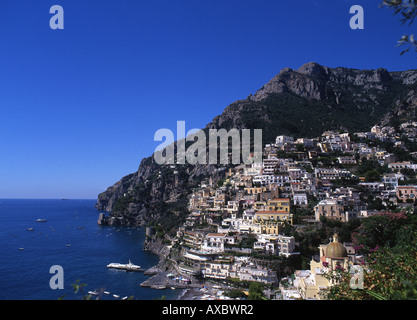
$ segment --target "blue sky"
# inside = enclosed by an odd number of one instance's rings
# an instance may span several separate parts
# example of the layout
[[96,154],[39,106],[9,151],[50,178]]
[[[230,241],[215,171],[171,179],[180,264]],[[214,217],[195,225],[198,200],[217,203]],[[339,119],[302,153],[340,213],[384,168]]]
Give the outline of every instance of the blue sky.
[[[160,143],[153,141],[154,133],[162,127],[176,131],[176,121],[186,120],[186,129],[202,128],[229,104],[254,92],[285,67],[297,68],[307,62],[314,61],[330,67],[342,66],[362,69],[385,68],[391,71],[417,68],[417,55],[412,52],[400,57],[401,49],[394,46],[403,33],[413,33],[417,26],[402,26],[389,9],[377,9],[380,1],[306,0],[156,0],[149,1],[131,0],[0,0],[0,198],[93,198],[125,175],[136,171],[141,159],[150,155]],[[365,16],[365,30],[351,30],[349,8],[356,4],[363,5]],[[56,3],[64,8],[64,30],[51,30],[49,8]]]

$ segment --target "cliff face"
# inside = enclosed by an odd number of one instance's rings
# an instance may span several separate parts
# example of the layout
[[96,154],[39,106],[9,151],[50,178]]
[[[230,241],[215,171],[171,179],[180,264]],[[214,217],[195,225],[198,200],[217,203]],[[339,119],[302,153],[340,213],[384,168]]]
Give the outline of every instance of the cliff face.
[[137,172],[124,177],[119,181],[98,196],[98,200],[96,206],[98,210],[111,212],[105,223],[111,224],[134,225],[144,225],[154,222],[163,222],[165,229],[173,229],[187,215],[187,195],[191,193],[193,187],[197,187],[201,180],[210,177],[215,181],[223,177],[225,168],[212,165],[159,165],[154,162],[152,156],[142,160]]
[[[273,142],[278,134],[288,134],[297,137],[314,137],[329,129],[345,129],[353,131],[363,131],[378,123],[385,125],[408,119],[415,119],[415,112],[417,105],[417,70],[390,72],[382,68],[374,70],[362,70],[343,68],[330,68],[314,63],[308,63],[295,70],[286,67],[255,93],[244,100],[239,100],[227,106],[221,115],[217,116],[207,125],[205,129],[235,128],[240,129],[263,129],[263,143]],[[154,162],[152,156],[142,160],[137,172],[126,176],[98,196],[97,209],[111,212],[107,223],[144,225],[149,222],[161,222],[166,230],[175,228],[184,217],[186,213],[187,195],[205,178],[212,177],[214,183],[223,176],[226,167],[214,165],[159,165]]]

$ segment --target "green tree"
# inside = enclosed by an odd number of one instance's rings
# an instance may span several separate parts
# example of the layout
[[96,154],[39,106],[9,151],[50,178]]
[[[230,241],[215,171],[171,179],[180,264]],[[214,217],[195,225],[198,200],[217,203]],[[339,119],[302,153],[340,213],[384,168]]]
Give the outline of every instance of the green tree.
[[351,278],[348,270],[338,269],[326,276],[330,279],[336,280],[337,284],[323,291],[321,294],[324,299],[337,300],[343,299],[356,300],[400,300],[417,299],[417,266],[415,262],[417,258],[417,241],[413,240],[406,245],[394,248],[388,247],[377,247],[368,251],[363,262],[364,273],[363,274],[363,288],[359,289],[352,289],[350,284]]
[[263,300],[264,296],[263,291],[263,285],[260,283],[256,282],[252,282],[249,286],[249,292],[248,299],[251,300]]
[[376,215],[363,219],[361,224],[352,235],[352,239],[355,245],[360,248],[365,252],[378,246],[381,247],[389,247],[391,248],[404,246],[413,241],[414,234],[417,232],[417,217],[411,213],[386,211]]
[[[413,22],[417,15],[417,0],[385,0],[381,3],[380,7],[387,7],[394,10],[394,15],[400,14],[402,17],[400,21],[402,25],[408,23],[410,26]],[[401,55],[409,51],[412,47],[417,53],[417,40],[415,39],[413,34],[409,35],[406,34],[401,37],[398,42],[398,46],[408,45],[409,46],[400,53]]]
[[375,170],[371,170],[367,172],[366,171],[365,177],[366,181],[370,182],[374,182],[380,180],[380,175],[378,171],[374,169]]

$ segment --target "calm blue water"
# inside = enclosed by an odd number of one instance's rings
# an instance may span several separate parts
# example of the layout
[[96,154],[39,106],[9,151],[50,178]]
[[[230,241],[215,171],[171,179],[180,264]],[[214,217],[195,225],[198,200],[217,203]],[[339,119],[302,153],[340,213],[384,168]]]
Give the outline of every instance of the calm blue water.
[[[113,299],[112,294],[117,294],[121,297],[134,295],[135,299],[150,300],[166,295],[168,299],[175,299],[180,292],[176,289],[156,290],[142,287],[138,285],[149,277],[140,272],[129,272],[107,269],[106,265],[111,262],[127,263],[129,259],[135,264],[148,268],[158,263],[158,257],[142,250],[145,235],[144,228],[101,226],[97,225],[98,211],[94,208],[95,200],[28,200],[0,199],[0,299],[31,299],[54,300],[65,295],[64,299],[81,299],[81,294],[74,294],[71,284],[78,280],[82,283],[86,283],[85,291],[104,288],[111,293],[102,295],[103,299]],[[49,285],[50,278],[54,275],[49,272],[51,265],[61,265],[64,270],[64,289],[52,290]],[[47,222],[35,222],[37,218],[47,219]],[[34,227],[34,231],[26,230]]]

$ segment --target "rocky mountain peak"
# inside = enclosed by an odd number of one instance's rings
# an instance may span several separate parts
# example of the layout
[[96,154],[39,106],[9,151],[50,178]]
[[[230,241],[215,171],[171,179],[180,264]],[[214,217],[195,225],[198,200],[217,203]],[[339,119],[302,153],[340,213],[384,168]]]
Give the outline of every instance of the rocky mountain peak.
[[319,64],[314,62],[310,62],[303,65],[298,69],[294,70],[290,68],[283,68],[280,72],[253,95],[248,98],[254,101],[260,101],[266,99],[272,94],[287,92],[294,93],[302,97],[310,99],[320,99],[324,98],[323,93],[323,81],[325,81],[329,78],[330,68],[322,66]]
[[327,67],[322,66],[319,64],[314,62],[310,62],[303,65],[298,69],[296,71],[301,74],[305,74],[306,75],[317,78],[323,78],[323,79],[327,77],[330,69]]
[[[322,100],[326,99],[335,100],[338,95],[333,93],[339,90],[341,85],[346,86],[362,86],[366,89],[386,90],[385,84],[393,80],[393,76],[398,78],[398,73],[390,73],[386,68],[380,68],[373,70],[361,70],[357,69],[340,67],[334,68],[323,66],[315,62],[308,62],[295,70],[288,68],[284,68],[274,77],[254,94],[249,96],[249,99],[253,101],[261,101],[267,98],[272,94],[278,94],[283,92],[292,93],[304,98]],[[404,73],[400,71],[400,79],[404,78],[403,82],[409,84],[415,81],[415,73],[410,73],[405,77]]]

